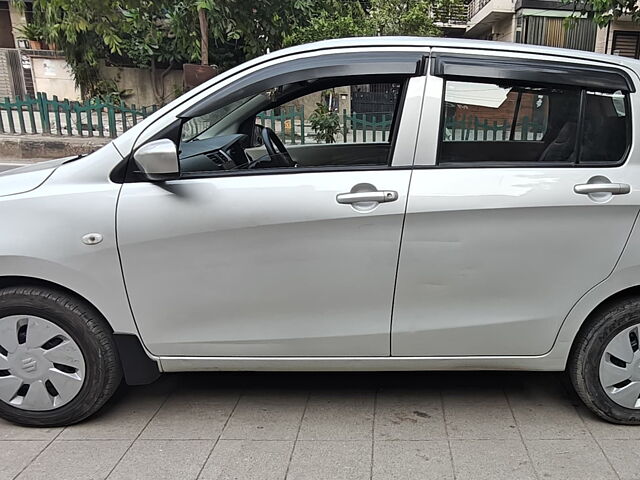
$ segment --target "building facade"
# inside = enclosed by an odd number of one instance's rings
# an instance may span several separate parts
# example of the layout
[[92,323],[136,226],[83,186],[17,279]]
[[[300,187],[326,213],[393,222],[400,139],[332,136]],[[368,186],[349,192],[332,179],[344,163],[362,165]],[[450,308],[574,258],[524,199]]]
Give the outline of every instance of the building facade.
[[558,47],[620,55],[640,59],[640,27],[624,17],[611,23],[608,27],[598,28],[591,19],[575,16],[573,6],[562,1],[548,0],[473,0],[469,3],[467,31],[464,36],[472,38]]

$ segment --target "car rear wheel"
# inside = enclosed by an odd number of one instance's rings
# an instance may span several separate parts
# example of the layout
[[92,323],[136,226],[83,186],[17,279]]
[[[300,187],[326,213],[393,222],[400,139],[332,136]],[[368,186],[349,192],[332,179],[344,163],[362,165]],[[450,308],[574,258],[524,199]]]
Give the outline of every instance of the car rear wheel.
[[116,348],[109,327],[97,311],[84,302],[68,295],[44,287],[11,287],[0,289],[0,417],[15,423],[30,426],[57,426],[73,424],[86,418],[98,410],[111,396],[120,384],[122,374]]
[[620,301],[595,314],[581,331],[573,348],[568,367],[568,372],[577,393],[586,406],[590,408],[595,414],[612,423],[627,424],[640,424],[640,298],[629,298]]

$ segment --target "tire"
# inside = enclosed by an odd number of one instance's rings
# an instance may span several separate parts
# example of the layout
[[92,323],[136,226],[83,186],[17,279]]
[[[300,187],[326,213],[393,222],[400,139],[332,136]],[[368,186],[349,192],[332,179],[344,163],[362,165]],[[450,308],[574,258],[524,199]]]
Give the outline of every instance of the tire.
[[[601,361],[604,362],[603,355],[618,366],[627,370],[640,373],[638,343],[638,331],[636,327],[640,325],[640,298],[633,297],[620,300],[594,313],[579,333],[574,343],[567,367],[567,372],[578,396],[591,411],[606,421],[617,424],[640,425],[640,399],[634,408],[629,408],[613,400],[607,391],[622,391],[618,386],[608,386],[607,377],[601,377]],[[615,340],[628,338],[634,360],[628,362],[620,360],[615,355],[612,360],[610,353]],[[616,384],[621,387],[630,386],[635,377],[635,376]],[[628,360],[632,357],[624,355]]]
[[[121,383],[122,370],[111,330],[102,316],[91,305],[70,295],[49,288],[37,286],[0,288],[0,354],[5,354],[4,366],[13,370],[0,370],[0,385],[3,380],[14,382],[9,390],[5,389],[4,398],[0,396],[0,417],[14,423],[27,426],[48,427],[67,426],[81,421],[98,411],[113,394]],[[56,383],[61,384],[60,393],[52,383],[45,383],[44,378],[24,380],[24,375],[51,375],[51,365],[56,365]],[[18,346],[12,345],[13,355],[1,343],[11,343],[14,325],[17,329]],[[39,348],[28,347],[53,334],[49,332],[59,332]],[[51,405],[31,402],[39,394],[41,400],[48,395]],[[72,352],[63,359],[70,359],[65,363],[53,363],[49,358],[59,359],[68,352]],[[20,381],[31,385],[22,385],[16,394],[8,393]],[[64,377],[64,381],[57,381],[65,375],[73,377],[73,382]]]

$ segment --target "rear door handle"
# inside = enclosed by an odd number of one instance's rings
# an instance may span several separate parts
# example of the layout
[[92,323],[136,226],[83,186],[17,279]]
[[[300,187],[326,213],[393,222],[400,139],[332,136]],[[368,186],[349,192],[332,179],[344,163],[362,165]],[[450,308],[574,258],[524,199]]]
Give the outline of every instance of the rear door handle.
[[631,190],[630,185],[622,183],[588,183],[584,184],[578,184],[574,186],[574,192],[578,194],[588,194],[586,195],[597,193],[608,193],[615,195],[628,194]]
[[397,191],[387,190],[382,191],[361,192],[353,193],[341,193],[336,196],[337,202],[341,204],[350,204],[370,202],[384,203],[394,201],[398,199],[398,195]]

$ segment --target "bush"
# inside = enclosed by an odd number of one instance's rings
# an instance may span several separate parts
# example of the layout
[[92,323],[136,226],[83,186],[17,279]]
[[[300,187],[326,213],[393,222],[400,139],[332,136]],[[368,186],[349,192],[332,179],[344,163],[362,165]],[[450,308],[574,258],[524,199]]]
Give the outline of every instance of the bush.
[[335,136],[340,133],[340,123],[338,114],[329,110],[327,106],[321,103],[317,103],[315,109],[309,118],[312,130],[314,131],[317,143],[335,143],[336,139]]

